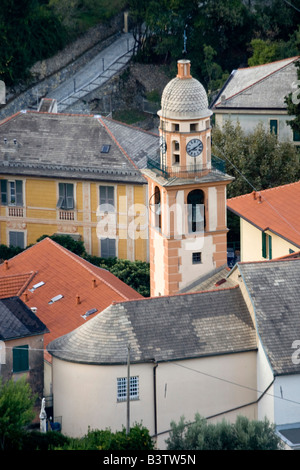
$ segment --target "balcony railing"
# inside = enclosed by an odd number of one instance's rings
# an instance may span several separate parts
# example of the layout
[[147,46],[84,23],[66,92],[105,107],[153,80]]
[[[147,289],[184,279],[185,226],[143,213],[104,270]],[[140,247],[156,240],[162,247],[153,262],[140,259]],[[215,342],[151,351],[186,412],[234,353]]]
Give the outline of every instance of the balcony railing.
[[68,211],[60,210],[59,213],[59,220],[75,221],[75,216],[74,211]]
[[24,214],[23,207],[8,207],[8,216],[11,217],[23,217]]
[[147,162],[147,166],[148,168],[158,172],[165,178],[176,177],[185,178],[197,176],[202,176],[212,171],[219,171],[225,174],[225,162],[216,156],[211,156],[211,166],[204,165],[200,165],[180,166],[178,165],[177,169],[175,164],[173,167],[166,167],[162,166],[160,160],[154,160],[148,157]]

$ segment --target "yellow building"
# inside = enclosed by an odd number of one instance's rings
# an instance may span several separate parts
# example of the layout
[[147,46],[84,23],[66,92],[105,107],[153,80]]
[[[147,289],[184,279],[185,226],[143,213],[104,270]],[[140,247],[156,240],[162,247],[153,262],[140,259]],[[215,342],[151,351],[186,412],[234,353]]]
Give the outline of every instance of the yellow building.
[[147,261],[147,184],[138,167],[128,155],[108,127],[108,122],[99,116],[73,115],[28,111],[21,111],[0,123],[0,177],[1,181],[0,234],[0,244],[24,247],[34,243],[41,235],[68,234],[84,241],[86,251],[92,255],[106,257],[116,256],[123,259]]

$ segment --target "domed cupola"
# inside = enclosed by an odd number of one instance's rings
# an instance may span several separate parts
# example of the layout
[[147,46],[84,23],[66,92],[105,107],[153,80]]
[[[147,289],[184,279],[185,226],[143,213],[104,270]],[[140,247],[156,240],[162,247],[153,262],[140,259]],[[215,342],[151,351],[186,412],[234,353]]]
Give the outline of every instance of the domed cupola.
[[177,76],[168,83],[164,89],[161,101],[161,110],[157,113],[161,118],[178,119],[197,119],[211,116],[212,112],[208,109],[208,100],[206,92],[202,84],[191,76],[190,71],[190,60],[179,60],[177,64],[178,72]]

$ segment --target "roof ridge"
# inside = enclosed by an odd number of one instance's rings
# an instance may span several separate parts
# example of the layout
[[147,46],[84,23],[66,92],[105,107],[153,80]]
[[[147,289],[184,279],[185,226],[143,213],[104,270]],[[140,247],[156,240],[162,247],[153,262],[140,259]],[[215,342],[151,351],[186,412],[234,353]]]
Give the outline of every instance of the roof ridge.
[[160,299],[167,298],[184,296],[191,295],[195,295],[205,293],[219,292],[233,290],[240,287],[237,283],[237,285],[228,287],[212,289],[210,290],[195,291],[191,292],[178,293],[166,295],[150,297],[144,297],[136,299],[127,299],[125,302],[121,301],[113,301],[111,305],[123,304],[124,303],[138,301],[147,301]]
[[288,63],[290,63],[300,58],[300,55],[295,55],[297,56],[287,57],[289,58],[280,59],[262,64],[252,65],[254,66],[242,67],[241,67],[236,70],[243,70],[252,69],[256,67],[262,67],[281,62],[286,61],[291,61]]
[[127,153],[120,144],[112,132],[105,123],[101,117],[100,117],[96,119],[100,122],[99,123],[101,122],[105,129],[110,135],[120,149],[131,164],[140,172],[140,170],[133,160],[131,159]]
[[228,201],[235,200],[246,197],[250,197],[254,192],[257,194],[259,194],[275,190],[283,189],[289,186],[300,184],[300,180],[298,181],[297,181],[289,183],[283,185],[275,186],[273,187],[260,190],[255,190],[255,188],[252,192],[244,194],[230,198]]
[[130,124],[115,120],[115,119],[109,117],[105,117],[101,116],[100,120],[106,120],[116,123],[125,127],[128,127],[135,130],[157,137],[159,137],[159,135],[145,129],[134,126]]
[[[276,73],[277,73],[282,70],[289,65],[294,62],[291,60],[290,62],[275,70],[264,76],[258,80],[247,86],[225,99],[227,101],[241,94],[247,90],[255,86],[268,78]],[[246,70],[252,68],[252,67],[244,67],[246,68],[236,69],[239,70]],[[269,65],[273,63],[276,63],[276,61],[274,62],[265,64],[261,64],[261,66],[265,65]],[[216,103],[216,106],[222,102],[220,101]],[[300,56],[296,56],[296,58],[300,59]],[[253,67],[257,67],[258,66],[253,66]]]

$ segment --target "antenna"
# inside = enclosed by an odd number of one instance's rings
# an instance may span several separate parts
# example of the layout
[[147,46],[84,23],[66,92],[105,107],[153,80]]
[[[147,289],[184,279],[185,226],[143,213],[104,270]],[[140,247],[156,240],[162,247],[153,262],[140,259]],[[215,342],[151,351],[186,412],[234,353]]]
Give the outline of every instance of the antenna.
[[186,27],[185,27],[183,36],[184,42],[184,47],[182,53],[186,55],[187,53],[186,47],[187,39],[186,31]]

